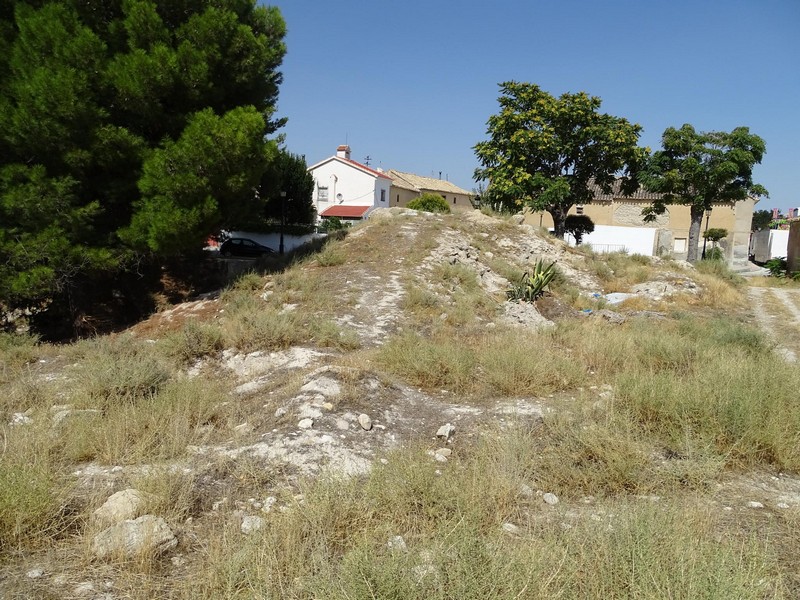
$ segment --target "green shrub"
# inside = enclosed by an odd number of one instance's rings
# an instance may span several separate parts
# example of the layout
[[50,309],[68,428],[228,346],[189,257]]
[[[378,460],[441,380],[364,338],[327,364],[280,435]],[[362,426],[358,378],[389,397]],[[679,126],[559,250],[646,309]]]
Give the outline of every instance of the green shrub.
[[539,260],[535,265],[532,273],[525,272],[518,283],[512,283],[512,287],[507,292],[507,298],[510,300],[521,300],[529,302],[533,302],[538,298],[543,295],[550,284],[558,273],[554,262],[545,267],[543,261]]
[[788,266],[788,260],[784,257],[777,257],[769,260],[765,263],[765,267],[769,270],[771,277],[782,278],[786,277]]
[[441,195],[429,193],[425,193],[420,196],[410,201],[407,206],[410,209],[436,213],[450,213],[451,211],[450,207],[445,199]]

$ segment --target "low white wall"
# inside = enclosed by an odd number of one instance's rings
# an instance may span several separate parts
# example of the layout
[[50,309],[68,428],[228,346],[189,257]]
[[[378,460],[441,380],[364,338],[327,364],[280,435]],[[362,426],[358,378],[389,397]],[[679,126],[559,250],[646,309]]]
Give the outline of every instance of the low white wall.
[[[594,251],[601,253],[620,251],[624,251],[630,254],[638,254],[648,256],[653,256],[658,229],[654,228],[596,225],[594,231],[590,234],[584,235],[582,243],[591,245]],[[575,245],[575,240],[570,234],[566,234],[565,238],[571,245]]]
[[780,257],[787,257],[788,254],[789,230],[761,230],[752,234],[751,241],[751,252],[756,262],[763,263],[773,258]]
[[[278,252],[280,239],[280,233],[256,233],[241,231],[228,231],[229,237],[237,237],[249,239],[268,247]],[[284,234],[284,251],[288,252],[318,237],[324,237],[319,234],[312,233],[300,236]]]

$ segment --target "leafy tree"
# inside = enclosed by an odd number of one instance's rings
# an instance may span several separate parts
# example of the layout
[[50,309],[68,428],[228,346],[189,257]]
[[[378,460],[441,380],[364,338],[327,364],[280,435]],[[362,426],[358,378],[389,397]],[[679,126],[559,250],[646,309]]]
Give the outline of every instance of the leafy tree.
[[284,47],[285,25],[278,9],[259,6],[255,0],[106,0],[95,2],[72,0],[2,0],[0,10],[0,309],[28,308],[79,312],[78,299],[93,304],[84,292],[133,269],[188,250],[214,230],[241,222],[264,211],[255,191],[271,161],[277,156],[277,144],[267,139],[283,122],[274,118]]
[[663,149],[654,153],[645,170],[641,173],[640,180],[648,190],[662,194],[662,198],[643,210],[644,220],[654,220],[656,215],[663,214],[670,203],[690,206],[690,223],[687,261],[696,262],[703,215],[711,210],[714,202],[734,202],[743,200],[752,195],[767,196],[767,190],[762,186],[753,182],[752,171],[754,165],[760,163],[765,152],[765,143],[759,136],[750,133],[747,127],[739,127],[730,132],[698,132],[688,123],[678,129],[669,127],[662,136]]
[[586,215],[568,215],[565,220],[565,229],[568,233],[572,234],[576,241],[576,245],[580,245],[585,234],[593,233],[595,226],[591,218]]
[[752,231],[757,231],[769,228],[772,220],[772,212],[768,210],[758,210],[753,213],[752,223],[751,228]]
[[527,206],[535,211],[546,210],[553,217],[555,237],[564,238],[566,214],[574,204],[592,202],[595,185],[608,194],[620,173],[622,193],[631,193],[639,186],[633,176],[646,156],[646,150],[636,147],[641,127],[622,118],[600,113],[601,100],[584,92],[564,94],[557,98],[540,89],[536,84],[512,82],[501,83],[500,112],[488,118],[488,140],[474,146],[481,167],[474,172],[476,180],[489,180],[493,201],[520,209]]
[[408,203],[407,208],[422,211],[436,213],[450,213],[451,211],[450,207],[445,199],[440,195],[427,192],[420,195],[420,196],[413,199]]
[[724,228],[709,228],[702,234],[705,239],[715,244],[726,237],[728,234],[728,230]]
[[[285,223],[296,224],[312,224],[315,220],[315,208],[313,202],[314,178],[307,170],[307,164],[304,156],[293,154],[285,150],[281,150],[261,179],[260,196],[266,200],[265,215],[267,220],[280,223],[285,213]],[[280,192],[286,192],[285,200],[281,198]]]

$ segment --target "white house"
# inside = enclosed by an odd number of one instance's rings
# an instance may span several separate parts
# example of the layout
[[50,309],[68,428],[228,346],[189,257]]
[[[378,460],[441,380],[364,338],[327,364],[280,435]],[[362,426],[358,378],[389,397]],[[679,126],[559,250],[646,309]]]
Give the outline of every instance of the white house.
[[380,170],[376,170],[352,160],[350,146],[340,144],[335,155],[316,163],[308,168],[315,181],[313,200],[319,217],[337,217],[348,220],[359,220],[365,218],[372,209],[382,207],[390,207],[389,196],[392,179]]

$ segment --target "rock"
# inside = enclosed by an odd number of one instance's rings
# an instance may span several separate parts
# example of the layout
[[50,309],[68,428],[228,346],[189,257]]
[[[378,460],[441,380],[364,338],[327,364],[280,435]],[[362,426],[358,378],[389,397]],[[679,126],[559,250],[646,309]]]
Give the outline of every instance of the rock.
[[448,448],[440,448],[436,450],[435,450],[434,454],[448,458],[452,455],[452,450]]
[[337,418],[335,424],[338,430],[348,430],[350,426],[350,423],[346,420],[342,418]]
[[361,413],[358,418],[358,422],[362,429],[366,431],[371,430],[373,426],[371,418],[367,414]]
[[521,497],[529,498],[533,497],[534,493],[532,488],[526,484],[520,484],[519,489],[518,487],[518,492]]
[[559,503],[559,499],[555,494],[549,493],[545,493],[542,497],[543,501],[547,504],[550,505],[555,505]]
[[52,418],[52,423],[55,428],[67,418],[82,417],[86,418],[93,417],[98,417],[102,416],[102,411],[95,409],[66,409],[55,412]]
[[246,535],[248,535],[263,528],[264,522],[263,518],[259,516],[252,516],[248,515],[242,519],[241,528],[241,532]]
[[310,429],[312,428],[314,423],[313,419],[309,418],[305,418],[300,421],[299,420],[298,427],[301,429]]
[[94,511],[93,516],[99,522],[105,524],[113,524],[136,518],[144,512],[145,506],[148,502],[152,502],[158,498],[154,495],[142,492],[132,488],[130,488],[116,493],[110,496],[103,505]]
[[280,418],[284,416],[288,413],[288,408],[286,407],[280,407],[276,409],[274,414],[275,418]]
[[775,506],[780,509],[788,509],[789,507],[790,506],[786,503],[782,502],[779,503]]
[[619,304],[630,298],[634,297],[636,294],[623,293],[619,292],[615,292],[604,295],[604,297],[607,303],[613,305]]
[[593,314],[597,316],[602,318],[612,324],[621,324],[626,321],[626,317],[619,313],[606,309],[602,309]]
[[436,436],[445,440],[445,441],[449,441],[454,434],[456,428],[451,423],[447,423],[439,428],[437,431]]
[[26,572],[26,577],[30,579],[36,579],[40,578],[44,575],[44,571],[41,567],[37,567]]
[[389,539],[387,543],[387,547],[394,552],[407,552],[407,546],[405,541],[403,537],[398,535]]
[[254,426],[246,422],[241,424],[234,427],[233,429],[234,433],[238,436],[242,436],[250,433],[254,431]]
[[312,393],[317,393],[327,397],[338,396],[341,392],[341,388],[338,382],[334,379],[323,375],[310,380],[306,384],[301,387],[301,392]]
[[151,515],[145,515],[133,520],[127,520],[112,526],[98,533],[92,541],[91,548],[92,554],[98,558],[102,559],[116,556],[130,558],[143,554],[161,554],[175,547],[178,542],[173,532],[162,518]]
[[33,419],[25,413],[13,413],[11,420],[8,424],[11,426],[24,425],[32,423]]
[[764,507],[763,503],[755,501],[751,501],[747,503],[748,508],[759,509],[765,508]]
[[518,535],[521,533],[521,529],[516,525],[509,522],[502,523],[502,529],[503,531],[512,535]]
[[96,590],[93,583],[89,581],[85,581],[78,584],[72,591],[72,595],[76,597],[86,597],[94,594]]

